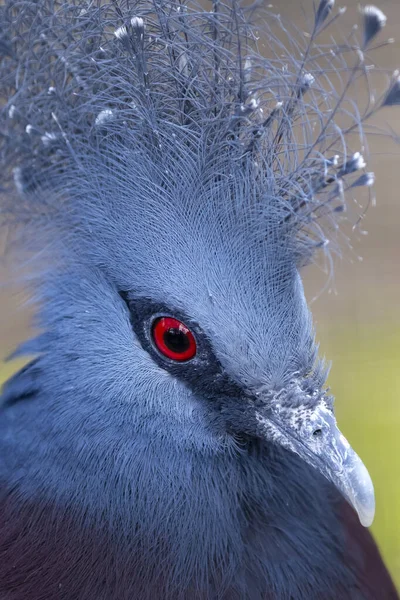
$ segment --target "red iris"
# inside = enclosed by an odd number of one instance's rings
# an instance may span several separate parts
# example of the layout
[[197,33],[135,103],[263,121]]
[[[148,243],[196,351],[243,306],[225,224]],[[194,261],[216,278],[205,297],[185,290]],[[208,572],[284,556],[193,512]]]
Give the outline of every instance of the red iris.
[[196,342],[194,336],[185,324],[178,320],[172,317],[160,317],[154,321],[152,328],[152,334],[155,345],[161,354],[170,359],[181,362],[190,360],[196,355]]

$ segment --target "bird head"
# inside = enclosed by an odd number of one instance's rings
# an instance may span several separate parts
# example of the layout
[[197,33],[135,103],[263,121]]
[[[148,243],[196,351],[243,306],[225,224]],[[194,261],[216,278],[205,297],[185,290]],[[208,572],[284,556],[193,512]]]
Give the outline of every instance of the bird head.
[[[256,186],[250,191],[246,189],[249,166],[235,174],[230,163],[220,166],[220,171],[226,174],[226,181],[203,186],[203,181],[196,181],[196,173],[179,173],[169,164],[168,171],[181,188],[182,196],[175,205],[167,203],[157,214],[144,212],[142,220],[138,213],[133,237],[138,242],[129,259],[138,269],[131,269],[125,264],[117,285],[123,303],[122,310],[128,310],[133,335],[140,344],[143,363],[135,377],[147,379],[148,389],[159,378],[170,383],[157,386],[157,412],[167,413],[182,424],[179,430],[180,443],[220,453],[258,443],[274,444],[294,452],[333,483],[356,509],[362,523],[369,526],[374,516],[374,495],[372,483],[366,468],[338,429],[333,409],[333,399],[325,389],[327,369],[317,355],[313,329],[293,248],[280,229],[286,212],[264,215]],[[233,198],[244,210],[233,214],[227,198]],[[118,256],[117,262],[123,265],[123,256]],[[147,225],[153,223],[150,234]],[[152,393],[152,412],[155,400]]]
[[[371,524],[374,513],[374,491],[366,468],[338,429],[331,397],[325,387],[326,369],[319,357],[299,270],[319,252],[326,252],[345,207],[344,191],[373,183],[360,153],[348,142],[355,130],[362,136],[364,118],[356,105],[344,103],[353,86],[366,72],[363,53],[385,23],[381,12],[370,7],[364,11],[364,39],[322,51],[317,40],[329,21],[334,2],[323,0],[314,15],[313,29],[302,47],[295,34],[282,55],[280,38],[285,32],[278,16],[266,10],[262,25],[271,58],[266,58],[258,47],[257,31],[244,11],[217,3],[211,13],[173,3],[144,2],[136,16],[103,2],[84,11],[34,14],[35,29],[27,30],[21,18],[20,64],[24,65],[24,85],[16,91],[14,78],[7,79],[6,129],[15,133],[5,137],[16,190],[9,213],[25,219],[33,226],[46,267],[35,284],[44,333],[24,349],[39,353],[40,386],[49,399],[53,436],[75,426],[104,448],[131,445],[143,439],[151,446],[162,444],[180,450],[216,456],[244,452],[255,445],[279,447],[295,454],[334,484],[355,508],[363,525]],[[395,80],[377,104],[377,108],[400,102],[399,82]],[[338,90],[323,75],[329,71],[336,74]],[[344,62],[348,52],[356,60],[351,70]],[[11,51],[5,63],[11,73],[15,58]],[[59,42],[74,31],[75,44]],[[32,41],[40,26],[41,48]]]

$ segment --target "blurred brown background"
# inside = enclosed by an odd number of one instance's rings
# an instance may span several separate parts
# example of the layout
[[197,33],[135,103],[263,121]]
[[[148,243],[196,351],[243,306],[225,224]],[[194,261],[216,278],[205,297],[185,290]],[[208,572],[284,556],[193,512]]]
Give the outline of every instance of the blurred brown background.
[[[377,500],[377,513],[373,530],[397,584],[400,588],[400,315],[399,311],[400,297],[400,147],[386,139],[375,137],[370,140],[371,159],[367,169],[375,171],[377,182],[375,186],[377,206],[369,210],[363,225],[369,235],[354,235],[352,239],[353,251],[345,249],[343,261],[336,261],[334,291],[327,290],[311,303],[322,351],[333,363],[329,382],[337,400],[337,411],[340,426],[368,467],[375,484]],[[28,310],[17,311],[17,306],[21,303],[22,293],[14,295],[0,284],[0,359],[13,349],[17,342],[27,336],[29,317]],[[385,68],[400,69],[400,0],[381,0],[377,4],[386,14],[389,20],[379,40],[394,37],[396,42],[374,53],[377,64]],[[273,4],[280,12],[296,22],[302,23],[302,7],[308,8],[312,1],[281,0]],[[311,300],[326,284],[326,275],[317,268],[311,268],[305,272],[307,294]],[[385,110],[379,117],[380,124],[387,124],[400,135],[400,107]],[[345,20],[351,24],[357,21],[357,0],[349,0]],[[6,269],[0,265],[0,281],[6,281]],[[0,379],[7,377],[7,367],[0,368]]]

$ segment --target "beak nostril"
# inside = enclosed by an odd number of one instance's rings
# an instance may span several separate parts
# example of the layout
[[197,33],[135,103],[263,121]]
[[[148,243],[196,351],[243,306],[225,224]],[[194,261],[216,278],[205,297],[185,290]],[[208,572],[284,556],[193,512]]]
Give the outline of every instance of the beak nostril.
[[322,433],[322,429],[321,428],[317,428],[319,429],[314,430],[312,434],[315,437],[321,437]]

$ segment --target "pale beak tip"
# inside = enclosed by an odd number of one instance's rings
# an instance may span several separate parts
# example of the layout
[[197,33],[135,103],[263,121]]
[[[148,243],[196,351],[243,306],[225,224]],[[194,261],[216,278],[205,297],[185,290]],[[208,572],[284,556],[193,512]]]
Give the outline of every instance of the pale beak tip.
[[361,525],[365,527],[369,527],[372,525],[374,518],[374,511],[371,512],[367,512],[363,513],[359,512],[358,514],[360,521]]
[[351,450],[348,460],[347,483],[342,490],[344,494],[357,513],[361,524],[365,527],[370,527],[373,523],[375,512],[375,500],[373,483],[367,469],[355,452]]

